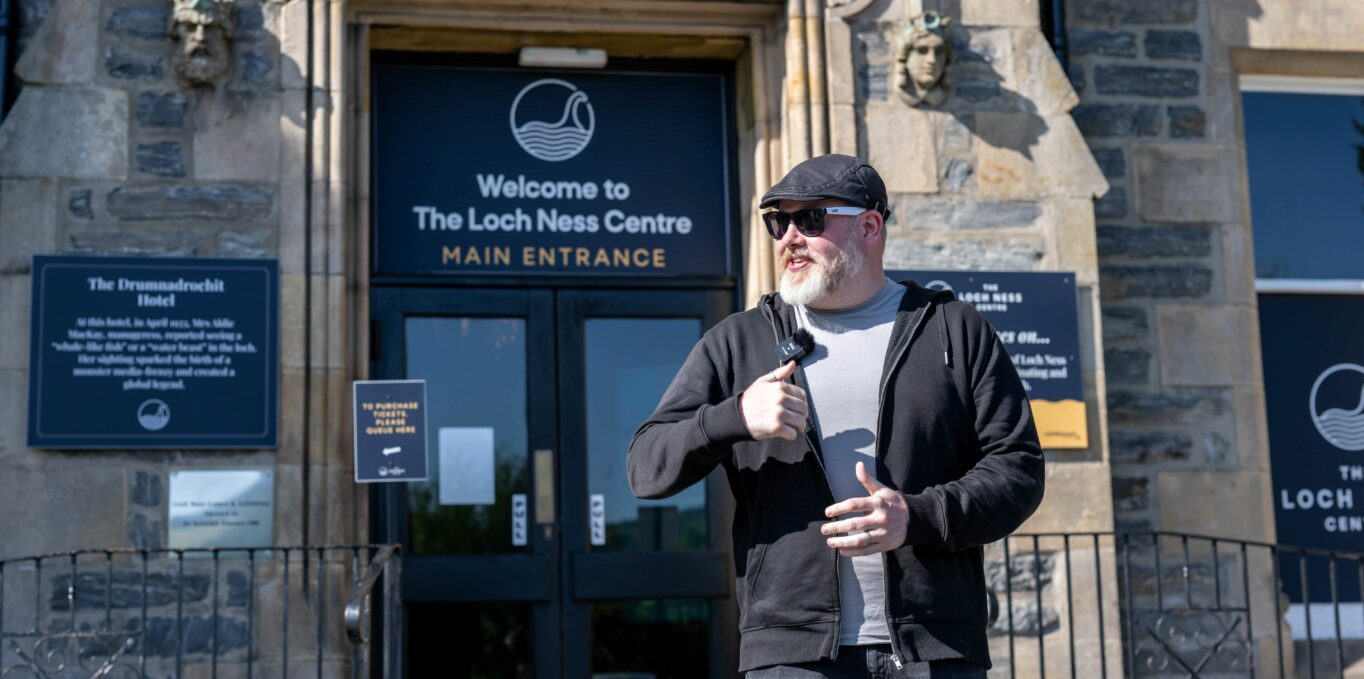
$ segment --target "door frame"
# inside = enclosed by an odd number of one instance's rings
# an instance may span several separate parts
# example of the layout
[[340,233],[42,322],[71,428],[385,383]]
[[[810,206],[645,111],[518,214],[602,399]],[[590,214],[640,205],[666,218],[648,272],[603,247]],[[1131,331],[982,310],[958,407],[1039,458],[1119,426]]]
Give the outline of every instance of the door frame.
[[[591,604],[596,601],[683,598],[709,600],[710,676],[723,676],[737,667],[738,639],[733,567],[729,534],[734,504],[722,473],[713,473],[707,480],[708,550],[593,553],[588,544],[588,484],[585,399],[569,397],[567,388],[585,389],[585,321],[590,318],[699,318],[703,332],[724,318],[732,308],[732,289],[658,290],[633,291],[583,288],[494,288],[382,286],[371,288],[372,374],[376,379],[402,379],[407,377],[405,325],[406,317],[518,317],[526,320],[527,433],[529,477],[528,515],[537,515],[534,451],[553,450],[553,524],[530,524],[528,554],[437,556],[405,555],[401,586],[402,603],[522,603],[528,605],[534,633],[531,647],[536,677],[587,676],[591,667]],[[406,484],[373,484],[370,489],[370,539],[407,545]]]

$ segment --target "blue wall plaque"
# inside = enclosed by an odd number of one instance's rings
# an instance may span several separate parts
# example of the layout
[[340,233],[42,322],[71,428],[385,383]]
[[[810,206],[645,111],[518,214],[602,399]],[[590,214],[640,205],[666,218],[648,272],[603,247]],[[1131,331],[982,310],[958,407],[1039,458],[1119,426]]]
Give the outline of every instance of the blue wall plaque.
[[428,474],[426,423],[426,380],[377,380],[353,382],[355,481],[362,483],[427,480]]
[[1065,272],[907,271],[888,271],[893,280],[911,279],[926,287],[951,289],[957,298],[973,305],[995,328],[1024,382],[1042,445],[1050,449],[1080,449],[1088,447],[1087,412],[1078,357],[1080,348],[1074,274]]
[[278,266],[275,260],[34,256],[32,271],[32,294],[28,446],[43,448],[274,448],[277,441],[278,326]]
[[380,63],[374,67],[374,268],[377,274],[473,274],[665,276],[730,275],[730,176],[727,138],[729,131],[726,78],[718,74],[544,71],[504,68],[447,67]]

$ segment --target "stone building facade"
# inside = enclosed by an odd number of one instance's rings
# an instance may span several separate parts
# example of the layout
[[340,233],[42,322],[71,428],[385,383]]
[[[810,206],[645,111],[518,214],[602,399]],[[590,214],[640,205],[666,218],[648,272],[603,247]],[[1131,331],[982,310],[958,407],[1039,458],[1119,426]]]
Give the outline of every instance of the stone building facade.
[[[350,382],[374,376],[372,285],[373,61],[376,53],[507,57],[528,44],[604,49],[612,58],[723,63],[733,72],[735,192],[743,274],[725,283],[738,309],[774,287],[775,269],[758,216],[757,197],[793,164],[829,151],[866,157],[884,174],[895,210],[887,252],[887,268],[1067,271],[1075,275],[1089,448],[1048,452],[1047,499],[1023,532],[1175,531],[1273,543],[1275,530],[1238,77],[1247,74],[1355,77],[1364,54],[1364,9],[1346,0],[1066,0],[1061,60],[1033,0],[869,0],[713,2],[435,2],[427,0],[237,0],[232,7],[228,74],[210,83],[186,83],[179,73],[169,0],[18,0],[18,98],[0,126],[0,400],[0,511],[0,559],[88,548],[165,548],[169,475],[174,471],[254,467],[274,470],[274,545],[351,544],[374,540],[375,495],[352,481]],[[45,253],[278,259],[280,275],[279,446],[266,451],[33,450],[26,445],[32,256]],[[1014,564],[992,551],[991,586],[1045,587],[1049,603],[1009,611],[1048,635],[1047,656],[1064,657],[1067,636],[1093,640],[1119,658],[1118,577],[1111,542],[1074,562],[1045,541],[1046,559]],[[896,92],[897,44],[906,20],[927,12],[948,16],[950,94],[940,105],[910,105]],[[1112,604],[1094,614],[1060,601],[1059,582]],[[1022,674],[1042,674],[1031,646],[1015,661]],[[1248,576],[1272,590],[1268,563],[1257,563]],[[1253,643],[1268,642],[1275,630],[1260,627]],[[1080,663],[1095,663],[1093,644]]]

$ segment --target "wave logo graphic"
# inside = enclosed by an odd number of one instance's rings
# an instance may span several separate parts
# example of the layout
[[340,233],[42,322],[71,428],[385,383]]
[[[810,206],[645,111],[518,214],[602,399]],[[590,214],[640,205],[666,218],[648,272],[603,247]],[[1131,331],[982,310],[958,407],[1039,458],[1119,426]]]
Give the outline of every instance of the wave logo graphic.
[[[1364,451],[1364,366],[1348,363],[1341,363],[1328,368],[1317,378],[1312,388],[1310,398],[1310,413],[1318,431],[1326,441],[1343,450],[1355,452]],[[1329,379],[1333,391],[1359,395],[1358,400],[1352,407],[1350,403],[1339,404],[1347,407],[1329,407],[1324,410],[1318,408],[1318,391]]]
[[[595,127],[595,115],[587,94],[568,82],[560,79],[546,78],[531,83],[522,89],[515,98],[510,109],[510,125],[514,137],[523,150],[538,159],[553,162],[568,160],[579,154],[590,143]],[[557,120],[545,120],[529,119],[531,114],[520,112],[524,102],[528,108],[547,113],[546,117],[558,116]]]

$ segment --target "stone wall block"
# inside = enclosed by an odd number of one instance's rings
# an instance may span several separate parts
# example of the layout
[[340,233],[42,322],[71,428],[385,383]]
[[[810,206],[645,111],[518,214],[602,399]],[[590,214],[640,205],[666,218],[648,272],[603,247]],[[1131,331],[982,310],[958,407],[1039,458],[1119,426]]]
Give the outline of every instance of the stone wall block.
[[1001,2],[997,0],[960,0],[960,23],[966,26],[997,26],[1038,27],[1040,13],[1037,0],[1012,0],[1008,2]]
[[1060,269],[1075,272],[1077,285],[1090,286],[1097,284],[1097,254],[1092,201],[1080,199],[1056,199],[1046,204],[1051,226],[1050,230],[1055,241],[1056,264]]
[[167,230],[135,227],[115,228],[97,226],[87,229],[68,231],[62,250],[68,253],[81,254],[140,256],[144,255],[159,256],[193,256],[202,254],[204,238],[199,233],[184,229]]
[[195,120],[194,159],[196,176],[201,179],[271,181],[278,179],[281,166],[281,146],[280,99],[276,96],[241,93],[229,93],[220,98],[219,105],[202,109]]
[[1194,447],[1193,439],[1182,431],[1133,431],[1117,430],[1109,433],[1109,441],[1112,461],[1115,465],[1181,462],[1189,460]]
[[171,3],[145,5],[116,6],[109,12],[105,22],[105,29],[108,33],[121,37],[160,42],[168,39],[168,29],[171,12]]
[[[6,319],[5,327],[0,330],[0,370],[10,370],[23,371],[28,369],[29,357],[29,341],[31,294],[30,275],[0,275],[0,318]],[[12,410],[7,407],[8,416],[13,416]]]
[[1133,161],[1139,214],[1149,222],[1188,223],[1193,222],[1216,223],[1238,222],[1241,218],[1240,201],[1236,185],[1228,179],[1237,176],[1233,153],[1226,149],[1210,146],[1183,144],[1143,144],[1133,148]]
[[1008,199],[1034,198],[1039,194],[1038,168],[1034,162],[1033,154],[1040,141],[1040,137],[1048,131],[1046,123],[1036,115],[1026,113],[980,112],[975,115],[974,131],[977,136],[974,148],[977,195],[983,198]]
[[1102,296],[1105,301],[1132,298],[1202,298],[1211,292],[1215,273],[1205,266],[1189,264],[1188,265],[1136,266],[1101,265],[1100,273]]
[[1079,25],[1094,24],[1106,26],[1136,24],[1175,25],[1191,23],[1198,17],[1199,0],[1076,0],[1067,4],[1067,19]]
[[[1066,113],[1079,104],[1079,97],[1072,85],[1071,81],[1042,33],[1035,28],[1021,28],[1014,31],[1014,50],[1013,61],[1015,72],[1013,78],[1017,94],[1026,100],[1025,108],[1047,117]],[[996,3],[1007,6],[1021,3]]]
[[188,185],[114,188],[107,196],[108,211],[117,218],[130,221],[199,220],[258,221],[269,217],[274,213],[275,191],[269,185],[200,184]]
[[1162,306],[1156,308],[1157,335],[1161,354],[1161,380],[1166,385],[1185,386],[1252,385],[1254,380],[1253,365],[1259,359],[1254,344],[1248,341],[1256,329],[1252,322],[1250,307],[1194,305]]
[[1062,114],[1045,118],[1047,132],[1040,137],[1034,156],[1035,163],[1040,170],[1039,188],[1048,195],[1089,199],[1104,195],[1110,190],[1110,186],[1075,122],[1070,116]]
[[1094,209],[1096,217],[1102,219],[1124,219],[1128,213],[1127,191],[1124,187],[1118,186],[1111,188],[1104,194],[1094,199]]
[[305,317],[304,313],[305,275],[280,275],[280,316],[281,320],[279,347],[280,352],[279,363],[281,370],[304,368],[304,333]]
[[1127,424],[1133,429],[1140,427],[1167,427],[1174,425],[1206,424],[1215,420],[1222,420],[1232,413],[1229,389],[1217,389],[1170,388],[1159,391],[1141,391],[1122,389],[1111,389],[1108,394],[1108,405],[1111,424],[1116,428],[1122,428]]
[[25,49],[15,66],[15,74],[21,80],[28,83],[55,84],[87,84],[95,80],[98,67],[98,26],[99,3],[88,0],[57,0],[49,16]]
[[1256,470],[1266,474],[1270,473],[1265,395],[1262,386],[1235,388],[1234,403],[1236,419],[1234,452],[1238,468]]
[[49,253],[55,250],[57,242],[56,229],[58,192],[56,182],[48,179],[18,180],[0,180],[0,274],[25,274],[30,272],[32,255]]
[[280,196],[278,238],[278,254],[281,274],[301,274],[305,272],[304,223],[304,200],[305,184],[300,181],[290,181],[286,178],[280,185]]
[[1212,252],[1212,228],[1206,225],[1190,226],[1153,226],[1131,227],[1102,225],[1097,228],[1098,251],[1101,256],[1112,258],[1127,258],[1134,259],[1180,257],[1204,257]]
[[1200,107],[1188,105],[1166,107],[1169,120],[1169,132],[1171,137],[1177,139],[1184,139],[1203,138],[1206,134],[1206,114]]
[[1265,487],[1267,479],[1259,473],[1239,472],[1164,470],[1157,474],[1159,505],[1162,529],[1169,531],[1221,536],[1234,539],[1257,540],[1273,534],[1273,520],[1270,503],[1265,501],[1270,491]]
[[1101,94],[1116,95],[1131,95],[1147,97],[1192,97],[1199,93],[1200,72],[1187,68],[1171,68],[1127,65],[1097,65],[1094,69],[1094,82],[1096,91]]
[[1115,307],[1111,305],[1105,305],[1102,312],[1103,326],[1103,341],[1106,343],[1117,340],[1132,340],[1145,338],[1149,331],[1147,312],[1144,308],[1134,307]]
[[73,189],[67,194],[66,209],[68,214],[73,218],[85,220],[94,219],[93,190],[88,188]]
[[174,140],[164,140],[154,142],[137,144],[134,150],[134,158],[137,168],[140,172],[160,177],[183,177],[186,173],[182,149],[180,143]]
[[50,88],[30,87],[22,90],[16,103],[0,127],[0,177],[51,177],[124,179],[128,172],[128,98],[125,92],[106,88],[62,87]]
[[1086,103],[1078,106],[1072,111],[1072,115],[1083,134],[1089,138],[1125,138],[1158,135],[1161,129],[1161,111],[1158,106],[1146,104],[1096,104]]
[[7,465],[5,474],[0,474],[0,497],[6,498],[9,507],[22,508],[30,517],[60,517],[61,520],[12,521],[4,539],[0,541],[0,559],[4,559],[93,547],[120,547],[125,537],[126,505],[122,469],[118,467],[98,466],[85,458],[66,464],[48,464],[37,470]]
[[1075,56],[1087,56],[1092,55],[1116,57],[1136,57],[1138,53],[1135,34],[1127,31],[1114,31],[1071,28],[1067,33],[1071,54]]
[[867,106],[866,113],[867,159],[878,171],[883,178],[889,193],[938,193],[936,152],[931,121],[926,115],[915,109],[910,109],[897,101],[884,106]]
[[1144,43],[1144,47],[1147,57],[1153,59],[1166,59],[1192,61],[1198,61],[1202,59],[1202,45],[1200,36],[1197,32],[1184,30],[1167,30],[1151,29],[1146,32]]
[[1120,148],[1092,147],[1090,150],[1104,175],[1108,180],[1120,179],[1126,176],[1126,164],[1124,151]]
[[161,93],[157,92],[143,92],[138,95],[136,103],[136,118],[140,126],[151,128],[166,128],[181,129],[187,127],[188,101],[183,94],[176,92]]
[[[0,369],[0,400],[10,405],[9,416],[0,420],[0,464],[4,464],[7,476],[14,469],[34,467],[38,459],[26,445],[27,427],[28,375],[26,365],[24,369]],[[27,317],[25,317],[23,333],[27,333]],[[4,551],[4,545],[0,543],[0,551]]]
[[307,13],[308,2],[288,2],[280,8],[277,33],[280,43],[280,86],[286,90],[300,90],[306,87],[307,41],[308,22]]
[[217,256],[232,258],[264,258],[269,257],[274,253],[273,242],[274,228],[263,227],[255,229],[225,229],[217,232]]
[[1113,383],[1146,384],[1150,382],[1150,366],[1152,355],[1144,349],[1125,349],[1109,348],[1104,351],[1105,372],[1108,382]]
[[1112,479],[1113,493],[1113,499],[1118,512],[1139,512],[1149,509],[1151,505],[1151,492],[1149,479],[1144,476],[1116,476]]
[[972,239],[945,241],[932,241],[899,237],[892,237],[888,243],[885,257],[886,269],[963,269],[1032,270],[1037,268],[1045,254],[1039,243],[1017,240],[985,241]]
[[1049,492],[1044,496],[1041,507],[1019,528],[1018,532],[1083,531],[1111,531],[1113,519],[1113,498],[1109,481],[1111,471],[1107,463],[1095,461],[1069,461],[1062,463],[1049,463],[1046,467],[1046,486],[1051,489],[1065,488],[1065,492]]
[[164,60],[163,56],[123,48],[111,47],[106,51],[104,62],[105,70],[110,77],[119,80],[132,80],[155,81],[160,80],[164,73]]
[[1036,202],[1022,201],[979,200],[964,202],[955,202],[916,196],[895,196],[890,200],[895,207],[892,219],[899,226],[912,232],[974,230],[1024,229],[1032,227],[1042,214],[1042,207]]

